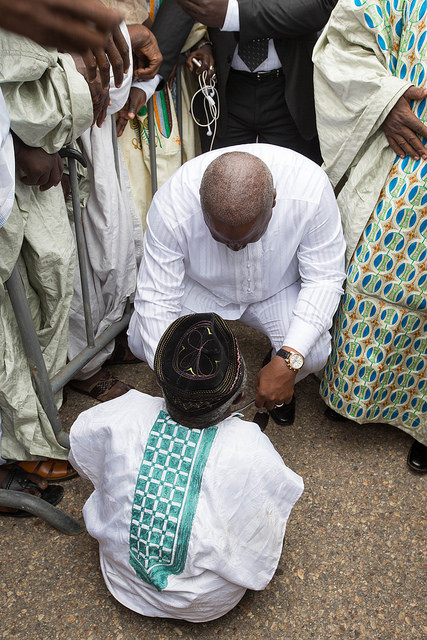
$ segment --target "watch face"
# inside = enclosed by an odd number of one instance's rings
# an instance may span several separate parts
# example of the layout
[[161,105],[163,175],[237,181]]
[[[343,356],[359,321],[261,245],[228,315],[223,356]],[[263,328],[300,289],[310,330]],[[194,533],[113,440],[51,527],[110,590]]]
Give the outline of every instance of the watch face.
[[291,367],[298,370],[301,369],[304,363],[304,358],[300,354],[292,353],[291,353],[289,357],[289,363]]

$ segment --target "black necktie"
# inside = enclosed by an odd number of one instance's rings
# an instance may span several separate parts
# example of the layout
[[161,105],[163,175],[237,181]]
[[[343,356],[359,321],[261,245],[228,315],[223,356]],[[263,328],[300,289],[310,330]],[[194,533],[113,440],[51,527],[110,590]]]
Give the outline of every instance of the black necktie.
[[244,45],[239,44],[238,54],[243,61],[252,73],[268,56],[268,38],[258,38],[251,41]]

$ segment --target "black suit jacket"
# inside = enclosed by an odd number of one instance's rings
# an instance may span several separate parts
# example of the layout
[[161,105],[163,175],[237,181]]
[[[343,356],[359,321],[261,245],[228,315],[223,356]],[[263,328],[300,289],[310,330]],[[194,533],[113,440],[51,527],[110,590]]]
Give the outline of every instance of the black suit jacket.
[[[319,31],[324,27],[337,0],[239,0],[240,33],[222,32],[216,28],[209,28],[209,37],[213,44],[221,112],[218,128],[220,135],[224,132],[227,114],[226,87],[234,51],[238,41],[245,42],[261,37],[273,37],[276,50],[282,64],[285,78],[285,101],[302,137],[309,140],[315,137],[316,131],[313,89],[313,67],[311,59],[312,51]],[[174,0],[163,0],[152,27],[164,59],[159,73],[166,79],[169,77],[181,49],[194,22],[192,18],[186,14]]]

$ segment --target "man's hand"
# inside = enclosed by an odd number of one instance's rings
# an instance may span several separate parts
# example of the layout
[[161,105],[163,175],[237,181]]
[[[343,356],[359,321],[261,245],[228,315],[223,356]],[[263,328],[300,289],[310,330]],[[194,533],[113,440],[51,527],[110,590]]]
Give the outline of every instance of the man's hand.
[[93,117],[92,127],[95,123],[99,127],[101,127],[106,118],[108,107],[110,103],[109,90],[109,85],[104,87],[98,69],[95,78],[90,82],[88,78],[87,67],[82,56],[73,54],[73,57],[77,71],[79,71],[87,81],[92,100],[94,119]]
[[133,76],[135,80],[142,81],[152,79],[158,72],[162,61],[162,57],[155,36],[148,28],[143,25],[130,25],[128,28],[131,40],[134,63],[134,67]]
[[[215,67],[214,69],[215,62],[212,50],[212,48],[209,44],[205,44],[204,46],[199,49],[194,49],[186,59],[186,65],[191,72],[195,69],[197,75],[201,75],[205,70],[209,79],[215,74]],[[201,64],[200,68],[194,64],[192,60],[193,58],[197,59]]]
[[22,142],[14,133],[13,136],[16,165],[20,173],[20,179],[24,184],[32,186],[39,186],[41,191],[45,191],[59,184],[61,180],[63,172],[63,163],[58,153],[49,154],[40,148],[30,147]]
[[177,2],[185,12],[191,16],[195,20],[209,27],[216,27],[221,28],[224,23],[227,11],[228,4],[228,0],[177,0]]
[[116,11],[105,7],[97,0],[36,0],[0,0],[0,26],[5,29],[29,38],[41,45],[56,47],[64,51],[83,53],[90,48],[95,49],[104,46],[108,35],[121,22],[121,15]]
[[122,135],[128,121],[133,119],[138,112],[146,103],[146,93],[141,89],[136,87],[132,87],[129,96],[128,100],[121,110],[116,115],[116,126],[117,138]]
[[105,46],[94,48],[84,53],[82,57],[86,67],[86,78],[89,83],[93,82],[99,74],[102,85],[104,89],[109,89],[110,85],[110,66],[112,70],[116,87],[120,87],[123,82],[124,75],[129,70],[130,62],[130,55],[128,45],[120,27],[116,27],[112,34],[108,35]]
[[284,403],[287,404],[291,402],[293,395],[295,382],[296,372],[290,370],[282,357],[276,355],[270,362],[259,371],[255,382],[255,386],[257,393],[255,403],[257,407],[266,407],[267,410],[271,410],[277,405]]
[[427,128],[413,112],[410,107],[410,102],[414,100],[422,100],[427,98],[427,90],[411,86],[397,102],[388,115],[381,127],[386,136],[389,143],[394,152],[401,158],[403,158],[408,155],[417,160],[421,157],[427,160],[427,151],[419,137],[427,138]]
[[92,125],[96,124],[100,129],[107,116],[107,109],[110,104],[109,87],[103,87],[99,73],[93,82],[88,83],[89,89],[91,94],[93,109],[93,113],[94,117]]

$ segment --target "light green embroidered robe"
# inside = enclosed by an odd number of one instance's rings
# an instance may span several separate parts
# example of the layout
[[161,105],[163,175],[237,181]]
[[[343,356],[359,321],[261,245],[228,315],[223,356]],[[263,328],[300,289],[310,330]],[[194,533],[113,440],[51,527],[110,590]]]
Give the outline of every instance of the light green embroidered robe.
[[[17,172],[15,205],[7,222],[0,232],[0,404],[2,419],[2,439],[0,445],[2,457],[10,459],[32,459],[42,456],[66,459],[67,451],[57,443],[49,422],[34,392],[29,370],[8,296],[4,284],[17,260],[26,289],[35,325],[49,373],[53,374],[66,363],[68,316],[73,286],[75,260],[73,238],[70,230],[61,185],[42,193],[38,187],[28,187],[21,182]],[[11,118],[11,129],[29,146],[40,147],[49,153],[54,153],[73,140],[91,125],[93,116],[90,94],[85,80],[76,70],[71,57],[41,47],[24,38],[0,31],[0,83]]]

